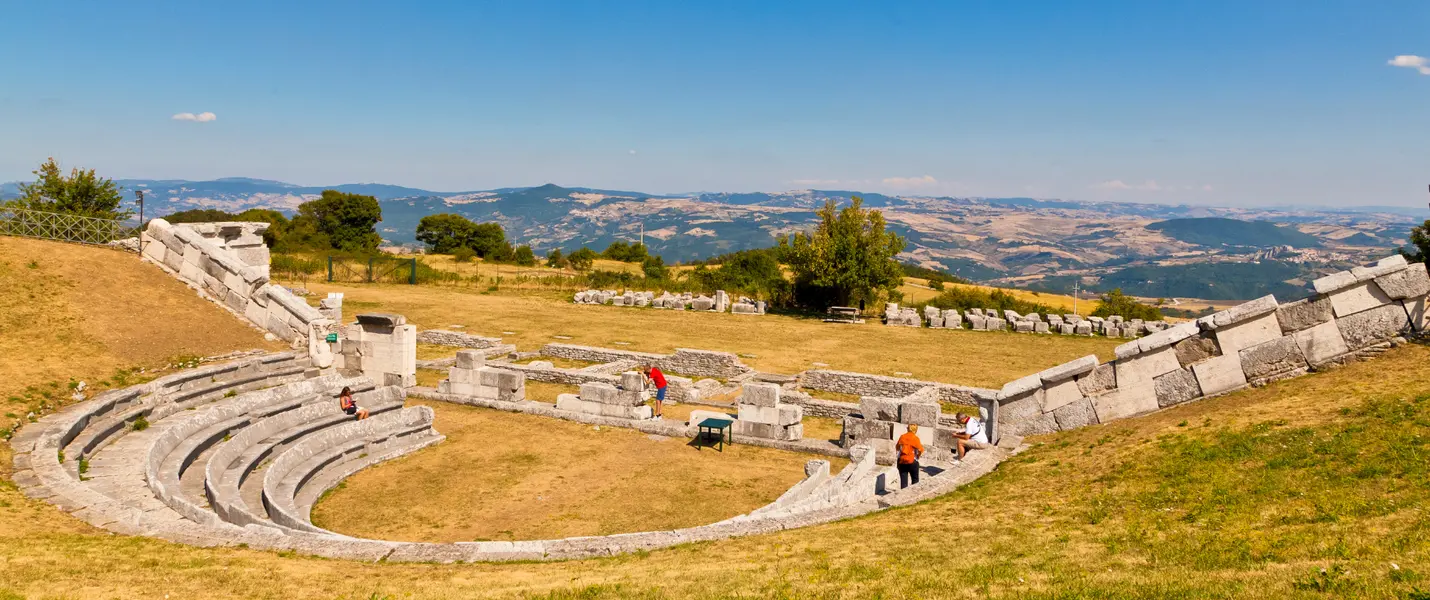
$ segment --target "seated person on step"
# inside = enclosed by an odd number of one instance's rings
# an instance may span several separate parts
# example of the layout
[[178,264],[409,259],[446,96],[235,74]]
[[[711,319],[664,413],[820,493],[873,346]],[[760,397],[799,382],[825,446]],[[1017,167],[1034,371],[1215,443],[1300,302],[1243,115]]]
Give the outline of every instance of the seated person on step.
[[341,391],[339,396],[340,404],[340,408],[347,414],[351,416],[356,416],[357,420],[362,420],[368,418],[369,412],[367,409],[360,407],[356,404],[350,388],[345,386]]
[[963,431],[955,433],[957,459],[961,460],[965,457],[967,449],[985,449],[989,447],[989,443],[987,433],[980,420],[962,412],[956,414],[956,422],[963,426]]

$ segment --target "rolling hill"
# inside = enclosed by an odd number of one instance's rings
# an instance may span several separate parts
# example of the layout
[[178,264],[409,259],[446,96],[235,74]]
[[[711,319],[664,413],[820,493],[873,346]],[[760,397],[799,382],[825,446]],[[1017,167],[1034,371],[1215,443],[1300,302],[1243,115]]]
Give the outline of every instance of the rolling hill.
[[1321,246],[1320,240],[1293,228],[1263,221],[1247,221],[1225,218],[1188,218],[1167,220],[1147,225],[1147,229],[1161,232],[1175,239],[1191,244],[1206,246],[1248,246],[1264,248],[1279,246],[1291,246],[1297,248],[1313,248]]

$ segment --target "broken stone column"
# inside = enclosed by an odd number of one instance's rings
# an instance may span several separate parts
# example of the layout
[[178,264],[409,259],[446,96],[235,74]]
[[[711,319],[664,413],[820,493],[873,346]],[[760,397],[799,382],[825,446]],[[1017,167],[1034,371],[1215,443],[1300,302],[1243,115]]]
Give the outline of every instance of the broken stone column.
[[407,323],[402,315],[375,313],[357,314],[356,322],[340,328],[340,348],[333,365],[341,371],[360,372],[378,385],[416,386],[416,327]]

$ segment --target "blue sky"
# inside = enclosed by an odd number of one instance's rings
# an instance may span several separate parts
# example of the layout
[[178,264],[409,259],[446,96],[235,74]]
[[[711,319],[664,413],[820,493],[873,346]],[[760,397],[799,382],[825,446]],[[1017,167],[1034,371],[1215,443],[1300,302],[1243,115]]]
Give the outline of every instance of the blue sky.
[[451,191],[546,183],[659,192],[842,189],[903,193],[1060,198],[1236,205],[1421,205],[1430,176],[1430,73],[1430,35],[1430,2],[690,2],[126,3],[5,2],[0,40],[0,181],[22,179],[47,155],[118,178],[261,177],[308,185],[380,182]]

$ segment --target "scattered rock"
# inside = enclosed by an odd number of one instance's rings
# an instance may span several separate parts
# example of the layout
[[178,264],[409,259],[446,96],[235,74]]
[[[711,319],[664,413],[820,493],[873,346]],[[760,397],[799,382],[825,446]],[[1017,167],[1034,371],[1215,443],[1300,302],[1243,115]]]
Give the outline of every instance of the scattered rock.
[[505,335],[516,335],[516,332],[508,331],[503,331],[502,334]]
[[894,375],[904,377],[911,377],[913,374],[909,372],[893,372]]
[[616,341],[612,343],[615,345],[628,346],[632,343],[629,342],[621,341]]
[[553,335],[552,337],[555,339],[565,340],[569,340],[573,339],[572,336],[560,335]]
[[825,368],[829,366],[828,364],[820,362],[813,362],[810,364],[814,367],[819,368]]
[[751,359],[758,358],[757,355],[753,354],[741,353],[737,356],[740,356],[742,358],[747,358]]

